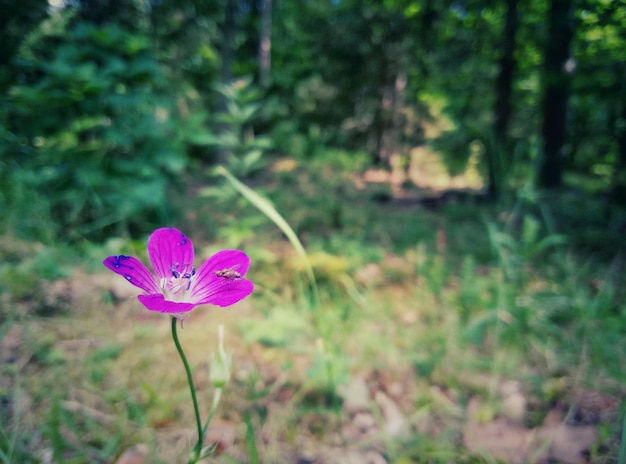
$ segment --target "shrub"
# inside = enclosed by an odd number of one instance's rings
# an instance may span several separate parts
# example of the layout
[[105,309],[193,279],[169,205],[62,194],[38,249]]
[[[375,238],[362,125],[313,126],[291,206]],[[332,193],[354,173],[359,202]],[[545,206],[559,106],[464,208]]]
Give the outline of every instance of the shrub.
[[[167,211],[167,189],[173,179],[185,166],[184,153],[178,148],[174,123],[169,114],[169,100],[166,96],[162,72],[147,39],[112,24],[100,27],[79,22],[64,34],[50,35],[42,34],[23,51],[20,63],[22,82],[12,87],[4,105],[0,105],[0,149],[3,164],[0,176],[0,194],[12,215],[5,218],[5,225],[12,218],[17,220],[17,232],[21,234],[73,239],[83,237],[99,239],[111,233],[111,229],[144,228],[143,224],[154,220]],[[37,205],[39,220],[30,217],[31,205]],[[42,234],[42,217],[49,229],[47,234]]]

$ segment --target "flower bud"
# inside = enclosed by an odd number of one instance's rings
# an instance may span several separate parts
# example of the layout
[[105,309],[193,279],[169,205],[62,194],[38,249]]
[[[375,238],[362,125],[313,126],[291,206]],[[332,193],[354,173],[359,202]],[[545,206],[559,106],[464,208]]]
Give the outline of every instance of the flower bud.
[[212,353],[210,363],[210,378],[211,382],[215,388],[224,388],[230,379],[232,363],[232,353],[226,353],[224,349],[224,325],[218,325],[218,353]]

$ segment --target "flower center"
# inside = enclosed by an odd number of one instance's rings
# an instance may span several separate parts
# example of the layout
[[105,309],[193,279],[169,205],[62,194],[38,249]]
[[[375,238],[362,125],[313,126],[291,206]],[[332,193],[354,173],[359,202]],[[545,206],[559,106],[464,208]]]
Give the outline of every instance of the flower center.
[[188,291],[196,275],[196,269],[186,264],[181,266],[177,263],[171,267],[171,277],[165,277],[161,278],[160,287],[167,300],[174,301],[184,301],[186,292]]

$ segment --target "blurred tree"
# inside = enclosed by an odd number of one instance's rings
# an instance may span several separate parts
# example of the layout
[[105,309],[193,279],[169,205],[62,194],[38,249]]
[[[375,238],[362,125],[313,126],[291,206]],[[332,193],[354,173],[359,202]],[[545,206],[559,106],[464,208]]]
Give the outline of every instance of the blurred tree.
[[[621,93],[622,97],[621,102],[621,112],[617,115],[614,122],[617,141],[618,152],[617,161],[613,172],[612,181],[612,195],[615,201],[621,204],[626,204],[626,88],[624,88],[624,81],[622,81],[622,86]],[[622,69],[622,75],[626,74],[626,69]]]
[[48,0],[23,0],[18,2],[14,0],[0,0],[0,95],[3,94],[8,87],[15,82],[17,76],[13,62],[12,62],[18,51],[20,46],[29,33],[34,28],[48,15]]
[[481,2],[477,1],[457,2],[452,1],[441,14],[437,30],[436,48],[431,55],[431,65],[432,75],[427,84],[429,91],[435,95],[441,95],[445,114],[451,121],[453,127],[441,130],[439,135],[432,143],[433,147],[441,153],[451,174],[460,173],[466,166],[472,152],[472,147],[480,147],[480,153],[488,156],[481,156],[481,163],[486,163],[486,178],[491,181],[489,187],[495,191],[498,185],[503,185],[505,153],[500,151],[492,139],[495,130],[494,121],[498,121],[500,131],[511,116],[506,109],[508,72],[513,75],[510,61],[504,61],[507,53],[506,47],[514,46],[514,42],[506,44],[503,38],[515,32],[502,26],[507,13],[504,1]]
[[258,87],[252,84],[252,78],[239,78],[227,85],[215,84],[215,90],[221,94],[227,103],[227,112],[215,114],[213,121],[221,130],[198,132],[188,139],[197,146],[204,146],[220,153],[219,163],[226,165],[230,172],[239,177],[246,177],[262,169],[267,164],[264,155],[273,145],[269,138],[261,136],[255,136],[254,127],[256,121],[261,114],[262,107],[262,92]]
[[68,7],[74,8],[77,12],[75,17],[75,21],[88,22],[97,25],[111,24],[113,23],[118,24],[129,30],[137,30],[139,25],[145,24],[145,17],[142,3],[137,0],[71,0],[67,2]]
[[[84,35],[85,47],[75,36],[78,27],[64,38],[62,33],[42,39],[31,33],[20,58],[19,83],[12,88],[11,105],[2,107],[2,120],[10,123],[10,132],[38,153],[42,149],[31,144],[35,137],[56,137],[62,130],[57,118],[75,122],[83,115],[122,119],[116,105],[133,94],[148,115],[148,88],[156,89],[152,110],[165,91],[178,102],[167,107],[184,122],[176,133],[186,140],[188,150],[204,162],[215,156],[216,148],[230,146],[222,140],[242,127],[256,139],[271,129],[279,139],[273,146],[285,152],[312,156],[328,146],[370,151],[373,162],[385,163],[393,153],[408,154],[411,148],[426,142],[425,128],[438,137],[437,146],[453,174],[463,170],[471,154],[479,154],[490,193],[497,193],[515,184],[512,173],[527,180],[535,154],[534,140],[541,140],[544,157],[535,175],[542,186],[560,186],[563,170],[597,177],[618,196],[625,184],[624,83],[626,8],[625,1],[580,0],[576,2],[529,0],[384,0],[304,0],[297,2],[273,2],[269,0],[158,0],[148,1],[75,0],[67,3],[75,13],[69,26],[89,23],[100,31]],[[146,72],[140,84],[136,70],[150,61],[141,53],[119,60],[104,52],[102,43],[117,42],[115,28],[124,31],[129,48],[150,49],[149,39],[158,51],[149,60],[161,70],[157,73]],[[225,90],[241,77],[254,75],[263,91],[247,102],[225,97]],[[24,109],[26,100],[48,110],[35,120]],[[226,127],[233,117],[253,110],[243,124]],[[10,9],[3,25],[27,13],[18,8]],[[252,156],[245,159],[241,172],[259,168]],[[99,134],[98,130],[79,131],[62,126],[71,133]],[[112,73],[111,68],[127,69],[127,77]],[[23,0],[37,6],[42,13],[42,0]],[[15,53],[16,45],[1,49],[6,54]],[[273,118],[258,117],[258,107]],[[576,62],[569,58],[572,43]],[[89,49],[86,43],[103,42]],[[15,29],[6,36],[16,37]]]
[[188,94],[194,89],[197,94],[193,97],[198,99],[200,108],[210,105],[213,93],[210,88],[220,74],[220,62],[224,53],[220,52],[222,35],[218,26],[224,15],[223,1],[208,2],[201,0],[165,0],[152,2],[150,17],[153,41],[159,52],[160,59],[168,73],[168,77],[180,95],[187,94],[186,105],[191,99]]
[[[237,30],[236,16],[237,6],[236,0],[226,0],[224,19],[221,26],[221,61],[222,59],[220,78],[221,76],[221,84],[225,85],[229,85],[232,79],[233,64],[235,49],[235,38]],[[225,99],[222,99],[222,110],[226,110]]]
[[546,40],[542,78],[542,90],[543,94],[541,107],[543,118],[541,134],[543,143],[541,160],[538,175],[538,186],[549,188],[560,187],[562,180],[562,160],[566,137],[567,100],[569,96],[571,65],[571,52],[570,48],[574,32],[573,11],[573,3],[569,0],[551,0],[550,4],[548,22],[548,33]]
[[259,36],[259,54],[258,58],[259,78],[259,83],[263,88],[267,88],[270,84],[271,62],[271,52],[272,10],[272,0],[261,0],[261,24]]
[[159,51],[159,55],[171,86],[171,94],[176,95],[178,115],[184,123],[182,136],[185,140],[186,148],[191,157],[203,163],[214,159],[215,151],[206,149],[204,143],[196,144],[197,134],[205,134],[208,126],[213,126],[214,115],[227,111],[225,101],[220,94],[214,91],[215,84],[224,80],[231,81],[238,35],[237,21],[238,3],[230,0],[207,2],[203,0],[165,0],[153,3],[150,16],[153,37]]
[[518,27],[517,6],[519,0],[505,0],[506,10],[502,38],[502,47],[498,64],[498,73],[495,85],[494,132],[495,146],[490,147],[487,151],[488,171],[487,192],[490,197],[495,198],[501,193],[502,187],[499,183],[502,177],[498,175],[501,168],[499,158],[509,152],[511,148],[508,133],[511,116],[511,103],[516,63],[515,59],[516,41],[516,35]]
[[286,2],[276,4],[276,15],[281,18],[275,28],[277,38],[272,49],[274,92],[289,102],[289,115],[297,117],[304,132],[317,132],[322,142],[350,149],[368,149],[374,162],[385,162],[390,154],[422,141],[418,114],[423,108],[415,101],[416,71],[412,67],[416,54],[420,53],[419,36],[412,28],[412,23],[419,24],[421,16],[420,10],[412,11],[410,5],[415,2],[397,2],[357,1],[329,2],[302,2],[295,7]]
[[[236,0],[226,0],[224,19],[221,26],[221,56],[222,60],[221,64],[220,81],[221,86],[228,87],[231,83],[233,76],[233,63],[235,55],[235,41],[237,30],[237,23],[236,18],[237,8],[237,4]],[[229,121],[222,120],[217,124],[216,131],[219,137],[224,137],[235,131]],[[223,143],[216,146],[216,158],[219,163],[227,163],[230,154],[227,148]],[[229,100],[225,94],[219,92],[219,113],[224,114],[228,113]]]
[[609,179],[602,184],[612,192],[612,199],[626,205],[626,109],[626,37],[626,1],[601,2],[594,0],[580,1],[580,8],[576,11],[577,31],[574,47],[576,62],[576,73],[572,82],[571,115],[568,135],[571,147],[567,160],[569,169],[588,175],[595,179]]
[[121,232],[131,228],[144,229],[147,220],[153,220],[169,211],[166,190],[174,184],[171,180],[185,167],[185,159],[177,144],[175,121],[169,117],[172,103],[164,93],[164,77],[145,36],[131,33],[113,24],[102,26],[78,22],[68,30],[51,38],[43,34],[21,58],[21,83],[12,87],[0,121],[5,130],[2,137],[9,147],[3,155],[2,194],[9,207],[24,209],[13,189],[19,185],[26,185],[48,204],[56,237],[75,239],[79,237],[102,238],[113,228]]
[[437,48],[433,53],[437,67],[433,71],[439,77],[430,83],[429,88],[434,92],[443,92],[446,100],[446,111],[457,127],[443,132],[434,143],[435,147],[443,152],[451,172],[456,173],[463,171],[472,153],[480,153],[486,180],[486,189],[490,197],[495,198],[505,190],[513,162],[511,152],[514,144],[510,134],[514,115],[512,101],[520,96],[515,94],[516,84],[517,56],[520,52],[516,38],[520,25],[518,10],[519,0],[494,0],[487,2],[468,1],[464,2],[451,2],[442,17]]

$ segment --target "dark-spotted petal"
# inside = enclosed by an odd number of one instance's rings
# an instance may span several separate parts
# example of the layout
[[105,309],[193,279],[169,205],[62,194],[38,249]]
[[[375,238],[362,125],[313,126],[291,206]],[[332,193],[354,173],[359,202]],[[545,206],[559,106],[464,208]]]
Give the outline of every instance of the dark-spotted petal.
[[144,264],[136,258],[129,256],[120,255],[118,256],[109,256],[102,262],[106,267],[116,273],[124,277],[127,281],[136,286],[149,293],[158,293],[159,289],[154,276]]
[[138,300],[149,310],[163,313],[174,314],[178,314],[190,312],[195,308],[196,304],[183,302],[175,302],[168,300],[166,300],[163,294],[157,293],[159,294],[138,295]]
[[176,273],[181,275],[192,272],[194,257],[194,251],[192,241],[185,236],[180,230],[173,228],[162,228],[154,231],[149,238],[147,247],[150,260],[153,268],[157,276],[170,278]]

